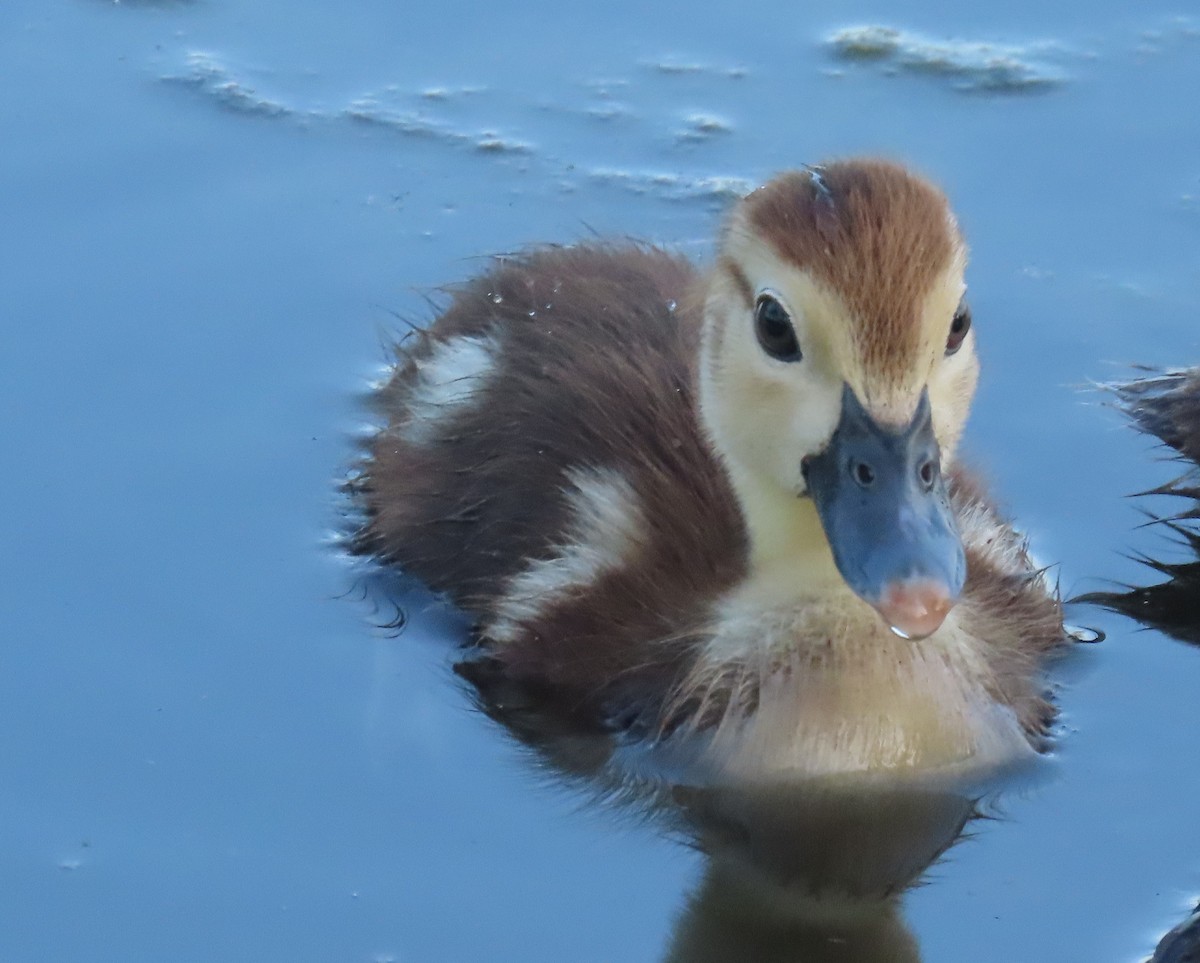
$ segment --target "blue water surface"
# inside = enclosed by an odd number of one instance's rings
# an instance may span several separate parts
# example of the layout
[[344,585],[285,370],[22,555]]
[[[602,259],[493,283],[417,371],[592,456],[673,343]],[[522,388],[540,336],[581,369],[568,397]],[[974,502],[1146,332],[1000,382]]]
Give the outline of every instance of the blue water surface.
[[[1171,365],[1200,359],[1200,22],[1179,7],[1120,0],[990,4],[694,3],[517,4],[187,0],[10,0],[1,7],[0,431],[6,456],[0,494],[0,961],[623,961],[659,959],[700,863],[690,850],[596,810],[532,773],[521,752],[469,706],[447,668],[462,622],[421,595],[402,637],[384,630],[335,543],[347,506],[336,492],[368,417],[360,399],[380,373],[387,333],[430,314],[425,295],[480,268],[483,255],[603,232],[663,241],[703,259],[729,198],[775,170],[836,155],[876,151],[911,162],[947,188],[972,246],[971,294],[985,370],[966,446],[1071,593],[1144,577],[1130,550],[1167,550],[1126,496],[1172,475],[1088,384],[1126,375],[1128,362]],[[1064,724],[1051,779],[957,847],[906,903],[927,961],[1140,960],[1200,890],[1199,652],[1111,616],[1078,612],[1110,637],[1058,671]],[[980,70],[905,59],[841,60],[826,38],[853,24],[883,25],[933,40],[998,43],[1047,82],[980,88]]]

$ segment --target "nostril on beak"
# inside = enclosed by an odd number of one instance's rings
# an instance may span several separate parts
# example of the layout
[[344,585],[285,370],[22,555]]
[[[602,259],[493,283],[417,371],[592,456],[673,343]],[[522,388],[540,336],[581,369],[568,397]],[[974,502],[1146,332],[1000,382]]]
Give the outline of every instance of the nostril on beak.
[[930,458],[921,463],[917,472],[919,480],[923,488],[927,491],[931,490],[936,479],[936,467],[934,463]]
[[862,488],[867,488],[874,484],[876,476],[874,469],[870,464],[857,460],[853,460],[850,465],[850,473],[855,482]]

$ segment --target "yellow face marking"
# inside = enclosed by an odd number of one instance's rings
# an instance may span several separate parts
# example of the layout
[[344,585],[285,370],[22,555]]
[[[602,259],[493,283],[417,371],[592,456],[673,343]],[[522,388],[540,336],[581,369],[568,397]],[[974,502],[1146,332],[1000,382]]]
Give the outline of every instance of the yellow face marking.
[[849,380],[869,407],[876,408],[882,421],[902,421],[915,405],[914,388],[931,373],[941,309],[930,313],[930,292],[946,284],[959,286],[966,252],[944,195],[931,185],[894,164],[880,161],[852,161],[821,168],[819,183],[808,171],[786,174],[748,197],[735,217],[730,233],[761,239],[791,271],[803,272],[823,294],[810,303],[813,311],[850,336],[854,347],[844,366]]
[[[796,585],[796,564],[804,557],[808,583],[837,580],[828,549],[804,492],[803,458],[824,451],[840,420],[843,385],[848,384],[877,423],[907,426],[924,391],[928,389],[935,433],[947,464],[962,430],[974,389],[977,367],[971,334],[954,356],[945,357],[946,338],[962,292],[966,252],[944,198],[935,188],[892,165],[857,162],[824,170],[833,208],[816,207],[809,175],[788,174],[748,198],[731,216],[705,298],[700,384],[701,413],[715,450],[727,466],[748,524],[756,569],[763,578],[775,558],[782,564],[780,584]],[[757,341],[754,302],[766,292],[778,300],[791,319],[801,351],[800,360],[786,361],[769,356]]]

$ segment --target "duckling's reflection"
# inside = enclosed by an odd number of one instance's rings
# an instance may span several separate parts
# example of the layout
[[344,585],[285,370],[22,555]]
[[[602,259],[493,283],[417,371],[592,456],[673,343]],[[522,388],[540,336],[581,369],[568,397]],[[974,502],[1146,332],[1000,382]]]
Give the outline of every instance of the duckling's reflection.
[[534,751],[539,765],[603,800],[630,805],[671,834],[680,836],[706,856],[704,875],[677,922],[664,959],[669,963],[711,963],[743,960],[758,963],[897,963],[920,960],[919,945],[901,915],[901,896],[959,837],[976,810],[976,793],[966,787],[867,780],[710,786],[677,777],[688,769],[685,761],[666,779],[661,759],[650,764],[639,744],[553,703],[551,694],[517,685],[486,658],[461,662],[456,671],[472,685],[479,707]]
[[678,922],[666,959],[672,963],[703,963],[734,960],[775,961],[919,961],[919,946],[901,916],[899,896],[958,838],[975,808],[971,800],[953,793],[896,788],[791,786],[676,790],[680,816],[691,830],[694,843],[707,857],[704,877]]
[[1166,579],[1146,586],[1127,586],[1121,591],[1088,593],[1073,601],[1094,603],[1122,614],[1180,640],[1200,646],[1200,528],[1196,527],[1200,516],[1200,368],[1149,374],[1129,383],[1111,387],[1121,407],[1137,427],[1172,449],[1186,467],[1184,473],[1169,483],[1143,494],[1173,496],[1181,500],[1180,511],[1167,517],[1152,516],[1152,520],[1167,527],[1189,558],[1173,562],[1142,556],[1141,560],[1157,575]]

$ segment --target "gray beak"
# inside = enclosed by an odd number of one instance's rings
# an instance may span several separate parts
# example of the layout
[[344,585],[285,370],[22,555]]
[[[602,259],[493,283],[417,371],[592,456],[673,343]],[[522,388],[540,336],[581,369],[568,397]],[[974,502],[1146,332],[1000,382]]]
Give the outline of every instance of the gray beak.
[[848,384],[843,389],[841,419],[825,451],[805,459],[803,468],[809,494],[813,498],[840,574],[855,593],[875,608],[896,634],[906,638],[924,638],[937,630],[961,593],[966,573],[965,555],[940,472],[940,450],[933,431],[928,393],[924,391],[909,426],[897,431],[881,427],[868,414]]

